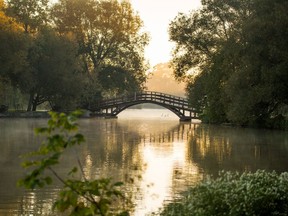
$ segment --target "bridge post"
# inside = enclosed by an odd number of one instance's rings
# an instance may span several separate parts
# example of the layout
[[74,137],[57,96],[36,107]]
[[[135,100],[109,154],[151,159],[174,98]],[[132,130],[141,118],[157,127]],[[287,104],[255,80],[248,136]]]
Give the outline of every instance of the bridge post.
[[180,122],[191,122],[192,118],[188,116],[184,116],[180,117]]
[[107,119],[116,119],[119,117],[117,115],[109,114],[107,115],[105,115],[104,118]]

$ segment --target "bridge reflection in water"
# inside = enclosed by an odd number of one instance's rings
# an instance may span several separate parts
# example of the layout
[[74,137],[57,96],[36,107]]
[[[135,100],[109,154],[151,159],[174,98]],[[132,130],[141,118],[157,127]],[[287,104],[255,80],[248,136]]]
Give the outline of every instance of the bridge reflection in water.
[[[123,127],[124,131],[128,131],[137,136],[137,145],[132,158],[134,165],[139,168],[135,172],[141,174],[141,179],[134,186],[136,190],[138,190],[136,198],[136,207],[134,215],[144,215],[152,211],[157,211],[165,202],[173,197],[178,196],[180,191],[184,190],[188,184],[194,184],[200,180],[202,176],[196,164],[192,162],[188,155],[189,145],[188,141],[190,136],[193,136],[194,132],[199,125],[198,124],[182,123],[177,123],[177,121],[173,121],[169,122],[153,120],[148,121],[123,121],[119,119],[119,126]],[[123,139],[123,143],[127,143],[127,140]],[[127,133],[123,136],[130,137]]]
[[[136,176],[140,175],[142,178],[127,187],[134,192],[136,207],[136,211],[135,215],[144,215],[144,212],[155,210],[163,204],[166,200],[176,196],[189,185],[195,184],[207,174],[217,175],[220,170],[253,171],[257,169],[270,169],[283,170],[288,169],[287,150],[274,151],[280,149],[284,142],[275,137],[275,139],[268,139],[272,134],[266,137],[262,134],[255,134],[256,130],[248,129],[217,126],[201,124],[179,123],[174,121],[168,122],[162,125],[162,121],[152,120],[142,121],[117,119],[119,120],[107,120],[102,122],[105,126],[107,133],[110,137],[104,137],[105,149],[101,154],[96,153],[98,158],[104,157],[105,164],[101,169],[101,173],[108,175],[118,173],[123,178]],[[92,173],[95,168],[95,164],[89,162]],[[272,140],[278,140],[280,144],[276,147]],[[271,162],[271,157],[274,158]]]
[[[101,128],[105,127],[104,131],[107,131],[107,136],[99,137],[95,143],[89,143],[87,147],[90,153],[84,153],[90,157],[86,157],[85,169],[91,178],[95,177],[95,173],[106,176],[112,176],[117,179],[125,180],[128,190],[133,192],[134,201],[136,206],[134,215],[144,215],[149,212],[158,210],[163,204],[167,200],[179,195],[179,192],[184,190],[188,184],[195,184],[203,177],[197,166],[189,157],[188,153],[189,149],[188,144],[189,137],[193,136],[194,132],[200,124],[180,123],[176,121],[162,121],[150,119],[146,120],[132,119],[127,120],[120,118],[116,120],[111,119],[100,121],[102,125]],[[99,150],[98,142],[104,143]],[[103,164],[97,165],[97,161],[103,161]],[[165,111],[155,110],[161,113]],[[97,147],[97,151],[92,149]],[[129,179],[133,179],[131,184]],[[141,176],[140,180],[137,176]]]
[[170,129],[169,131],[160,133],[151,132],[148,134],[146,134],[142,135],[141,140],[141,141],[145,143],[148,142],[152,142],[163,143],[170,142],[168,143],[175,142],[183,142],[183,140],[188,140],[191,135],[191,130],[195,130],[197,126],[196,124],[180,124]]

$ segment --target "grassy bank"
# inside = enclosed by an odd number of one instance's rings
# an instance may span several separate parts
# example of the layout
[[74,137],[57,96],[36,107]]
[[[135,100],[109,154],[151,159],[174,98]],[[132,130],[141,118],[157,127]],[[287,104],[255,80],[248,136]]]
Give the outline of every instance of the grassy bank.
[[165,208],[156,215],[169,216],[189,215],[198,216],[247,216],[274,215],[281,216],[288,215],[288,173],[278,174],[275,172],[258,171],[254,173],[244,173],[242,174],[226,172],[228,173],[222,173],[219,178],[213,180],[209,178],[205,180],[196,186],[191,188],[186,192],[184,193],[182,198],[171,203],[164,207]]

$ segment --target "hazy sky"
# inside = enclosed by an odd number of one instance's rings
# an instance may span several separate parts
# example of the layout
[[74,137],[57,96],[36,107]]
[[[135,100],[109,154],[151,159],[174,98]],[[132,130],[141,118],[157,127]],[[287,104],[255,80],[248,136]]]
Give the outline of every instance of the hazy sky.
[[197,9],[201,6],[201,0],[130,0],[135,10],[138,11],[140,16],[144,22],[145,27],[145,31],[149,32],[151,38],[149,46],[146,48],[145,55],[148,60],[152,66],[162,62],[168,62],[171,57],[171,52],[173,45],[170,41],[169,43],[168,28],[169,24],[177,15],[180,12],[188,13],[189,11]]
[[[197,9],[201,6],[201,0],[130,0],[131,3],[134,9],[139,12],[139,14],[144,22],[145,27],[145,31],[149,32],[151,38],[150,43],[145,52],[145,56],[152,66],[156,65],[158,63],[164,63],[169,61],[173,44],[169,42],[168,29],[169,24],[177,15],[180,12],[188,13],[189,11]],[[56,2],[59,0],[50,0],[50,2]]]

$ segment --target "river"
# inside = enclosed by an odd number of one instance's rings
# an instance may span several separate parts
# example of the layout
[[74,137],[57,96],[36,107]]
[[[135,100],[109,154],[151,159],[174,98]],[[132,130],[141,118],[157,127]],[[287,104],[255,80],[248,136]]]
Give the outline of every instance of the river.
[[[117,119],[79,119],[80,130],[85,136],[87,142],[67,153],[61,164],[57,169],[60,174],[66,173],[76,162],[76,158],[80,159],[83,165],[86,176],[92,179],[100,177],[112,177],[116,180],[127,181],[133,179],[133,183],[127,183],[127,189],[131,191],[135,207],[134,216],[142,216],[158,210],[166,202],[176,197],[189,186],[197,184],[206,175],[216,175],[221,170],[242,171],[254,171],[258,169],[273,170],[279,172],[288,171],[288,132],[258,129],[241,128],[224,126],[208,125],[197,122],[187,123],[180,123],[177,117],[169,111],[160,109],[142,110],[124,110]],[[61,184],[55,180],[55,185],[32,191],[15,187],[17,180],[23,175],[24,171],[20,165],[22,160],[19,156],[35,149],[39,146],[40,138],[35,136],[33,132],[34,128],[46,125],[47,119],[0,119],[0,216],[33,215],[52,215],[51,207],[56,198]]]

